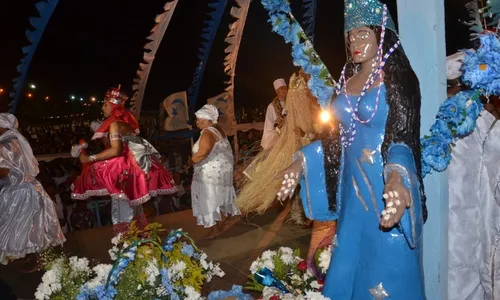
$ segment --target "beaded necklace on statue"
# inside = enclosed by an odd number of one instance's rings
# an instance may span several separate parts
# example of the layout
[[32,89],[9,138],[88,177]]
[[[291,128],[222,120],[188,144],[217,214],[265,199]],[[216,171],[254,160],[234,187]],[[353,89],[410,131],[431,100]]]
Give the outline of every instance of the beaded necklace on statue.
[[[340,125],[341,135],[341,142],[344,147],[350,146],[354,140],[356,133],[356,121],[365,124],[369,123],[375,116],[378,110],[379,101],[381,89],[381,83],[378,88],[375,104],[375,108],[371,116],[366,120],[361,120],[358,116],[359,107],[361,100],[366,94],[369,89],[379,77],[382,82],[382,70],[391,54],[400,46],[400,40],[384,55],[382,55],[383,51],[383,45],[385,37],[385,32],[387,20],[387,7],[384,5],[383,16],[383,21],[381,34],[381,38],[378,49],[376,59],[373,60],[372,66],[372,70],[366,81],[360,94],[356,102],[356,107],[353,107],[347,92],[347,81],[345,77],[345,73],[346,65],[344,65],[339,82],[336,88],[338,94],[343,93],[345,96],[351,110],[351,119],[349,128],[345,129]],[[347,139],[347,134],[351,135]],[[379,63],[377,68],[377,62]],[[341,90],[343,85],[343,91]]]

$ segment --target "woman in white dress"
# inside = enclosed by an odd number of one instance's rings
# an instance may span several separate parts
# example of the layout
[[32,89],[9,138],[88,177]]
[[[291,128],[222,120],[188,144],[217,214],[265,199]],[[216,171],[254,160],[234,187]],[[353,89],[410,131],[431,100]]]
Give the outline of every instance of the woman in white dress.
[[54,204],[41,185],[35,178],[39,171],[37,162],[27,141],[18,131],[18,121],[12,114],[0,113],[0,227],[0,264],[6,264],[10,261],[24,257],[29,254],[40,252],[51,246],[59,245],[65,242],[65,238],[61,230]]
[[193,155],[188,164],[194,166],[194,171],[191,189],[193,214],[197,220],[197,224],[211,229],[206,238],[215,237],[227,229],[239,219],[235,218],[228,222],[227,215],[235,216],[239,216],[240,212],[235,203],[235,190],[233,184],[233,179],[234,159],[231,146],[223,130],[217,124],[219,113],[215,106],[207,104],[195,113],[197,126],[202,130],[200,137],[193,147]]

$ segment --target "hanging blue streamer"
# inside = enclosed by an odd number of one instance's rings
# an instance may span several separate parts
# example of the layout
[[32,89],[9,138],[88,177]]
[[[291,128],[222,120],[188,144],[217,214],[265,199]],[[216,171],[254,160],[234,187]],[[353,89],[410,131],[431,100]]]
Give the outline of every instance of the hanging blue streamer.
[[30,24],[34,27],[34,30],[26,30],[26,35],[30,45],[23,47],[22,51],[24,55],[16,69],[21,74],[13,80],[13,91],[8,95],[13,99],[9,104],[9,112],[14,115],[19,104],[22,90],[24,86],[28,71],[33,57],[42,36],[44,30],[49,21],[51,16],[55,9],[58,3],[58,0],[50,0],[46,1],[40,1],[35,5],[40,17],[29,17]]
[[303,0],[303,8],[304,12],[303,17],[304,30],[306,34],[306,35],[313,45],[314,44],[315,28],[316,17],[317,5],[317,0]]
[[215,2],[209,3],[209,7],[214,10],[208,13],[209,20],[205,21],[201,37],[203,40],[198,52],[198,65],[194,73],[192,82],[190,87],[188,90],[188,96],[190,112],[190,119],[192,124],[192,118],[196,105],[200,87],[203,75],[213,42],[216,36],[217,31],[228,0],[216,0]]

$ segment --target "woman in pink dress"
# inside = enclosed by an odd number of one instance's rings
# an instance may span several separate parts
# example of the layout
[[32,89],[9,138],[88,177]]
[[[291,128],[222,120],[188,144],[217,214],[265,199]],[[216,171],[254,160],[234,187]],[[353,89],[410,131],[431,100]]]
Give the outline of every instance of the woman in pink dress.
[[106,119],[93,135],[92,140],[105,138],[108,145],[107,149],[95,155],[80,154],[79,158],[84,167],[82,174],[73,184],[71,198],[78,200],[84,200],[94,196],[110,195],[112,199],[112,219],[115,232],[123,232],[128,230],[128,225],[134,218],[140,227],[146,226],[147,222],[141,205],[153,197],[172,194],[176,192],[171,173],[161,164],[159,153],[149,142],[138,136],[139,130],[138,122],[130,112],[124,108],[127,97],[119,88],[110,88],[106,94],[102,110]]

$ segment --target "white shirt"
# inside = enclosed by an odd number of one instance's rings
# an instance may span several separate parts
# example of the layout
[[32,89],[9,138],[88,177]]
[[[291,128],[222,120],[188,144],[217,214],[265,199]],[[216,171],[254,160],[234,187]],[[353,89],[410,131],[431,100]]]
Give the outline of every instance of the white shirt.
[[[273,103],[272,103],[268,105],[265,118],[263,134],[262,138],[261,143],[262,148],[266,150],[271,148],[275,143],[275,126],[274,126],[277,118]],[[284,107],[284,101],[280,101],[282,107]],[[283,116],[287,112],[283,109],[282,114]]]

